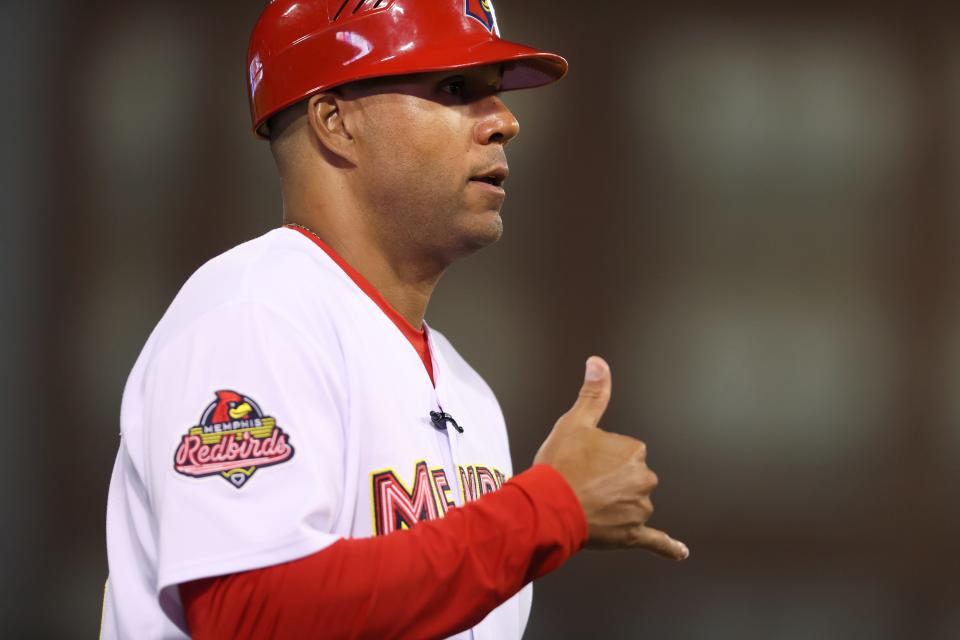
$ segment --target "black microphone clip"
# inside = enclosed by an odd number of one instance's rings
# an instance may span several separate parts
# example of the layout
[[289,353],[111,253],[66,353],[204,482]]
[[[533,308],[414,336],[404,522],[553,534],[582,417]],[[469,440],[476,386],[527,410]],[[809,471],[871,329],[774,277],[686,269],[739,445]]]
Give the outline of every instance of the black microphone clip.
[[445,412],[430,411],[430,419],[436,429],[441,430],[446,430],[447,426],[446,423],[450,422],[459,433],[464,433],[464,430],[451,415]]

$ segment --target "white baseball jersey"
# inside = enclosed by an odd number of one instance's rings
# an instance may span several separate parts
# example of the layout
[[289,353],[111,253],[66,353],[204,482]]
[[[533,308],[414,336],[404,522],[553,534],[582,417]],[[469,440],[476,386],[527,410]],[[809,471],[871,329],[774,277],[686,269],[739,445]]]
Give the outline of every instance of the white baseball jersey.
[[[121,440],[110,486],[107,515],[109,575],[103,614],[103,639],[188,638],[177,585],[187,581],[259,568],[307,556],[343,537],[366,537],[408,527],[423,519],[442,517],[448,509],[498,488],[513,474],[504,420],[493,392],[438,331],[427,329],[436,387],[431,381],[416,350],[386,314],[325,251],[295,229],[279,228],[226,252],[204,265],[188,280],[150,336],[126,383],[121,410]],[[532,590],[530,584],[457,639],[497,640],[521,638],[530,610]],[[448,412],[465,431],[437,429],[429,412]]]

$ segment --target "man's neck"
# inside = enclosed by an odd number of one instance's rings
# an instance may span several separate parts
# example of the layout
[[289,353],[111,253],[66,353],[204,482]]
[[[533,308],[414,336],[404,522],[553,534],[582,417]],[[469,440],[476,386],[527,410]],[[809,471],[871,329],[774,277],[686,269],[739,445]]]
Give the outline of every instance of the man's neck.
[[421,329],[430,298],[443,272],[442,268],[432,265],[426,265],[399,253],[394,245],[392,252],[367,234],[355,229],[340,232],[332,225],[295,215],[285,214],[285,223],[302,226],[322,240],[344,261],[364,277],[399,314],[416,329]]

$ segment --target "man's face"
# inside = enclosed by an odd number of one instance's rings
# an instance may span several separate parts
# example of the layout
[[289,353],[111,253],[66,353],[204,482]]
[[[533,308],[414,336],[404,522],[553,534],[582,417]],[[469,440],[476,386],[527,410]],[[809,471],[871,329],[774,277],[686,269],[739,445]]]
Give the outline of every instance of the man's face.
[[460,70],[386,78],[350,86],[342,92],[347,101],[344,118],[356,141],[357,165],[352,173],[358,196],[387,241],[400,241],[414,250],[435,255],[440,260],[449,261],[495,242],[503,232],[500,212],[505,196],[503,185],[508,170],[504,146],[519,133],[519,124],[498,96],[502,73],[498,64]]

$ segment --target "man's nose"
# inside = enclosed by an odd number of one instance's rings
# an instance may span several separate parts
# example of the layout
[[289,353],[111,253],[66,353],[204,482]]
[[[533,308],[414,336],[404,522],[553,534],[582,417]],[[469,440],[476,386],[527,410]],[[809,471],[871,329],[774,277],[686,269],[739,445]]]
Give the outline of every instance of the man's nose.
[[476,142],[484,145],[496,143],[505,145],[519,134],[520,127],[516,118],[499,96],[494,95],[482,100],[482,114],[476,125],[475,132]]

